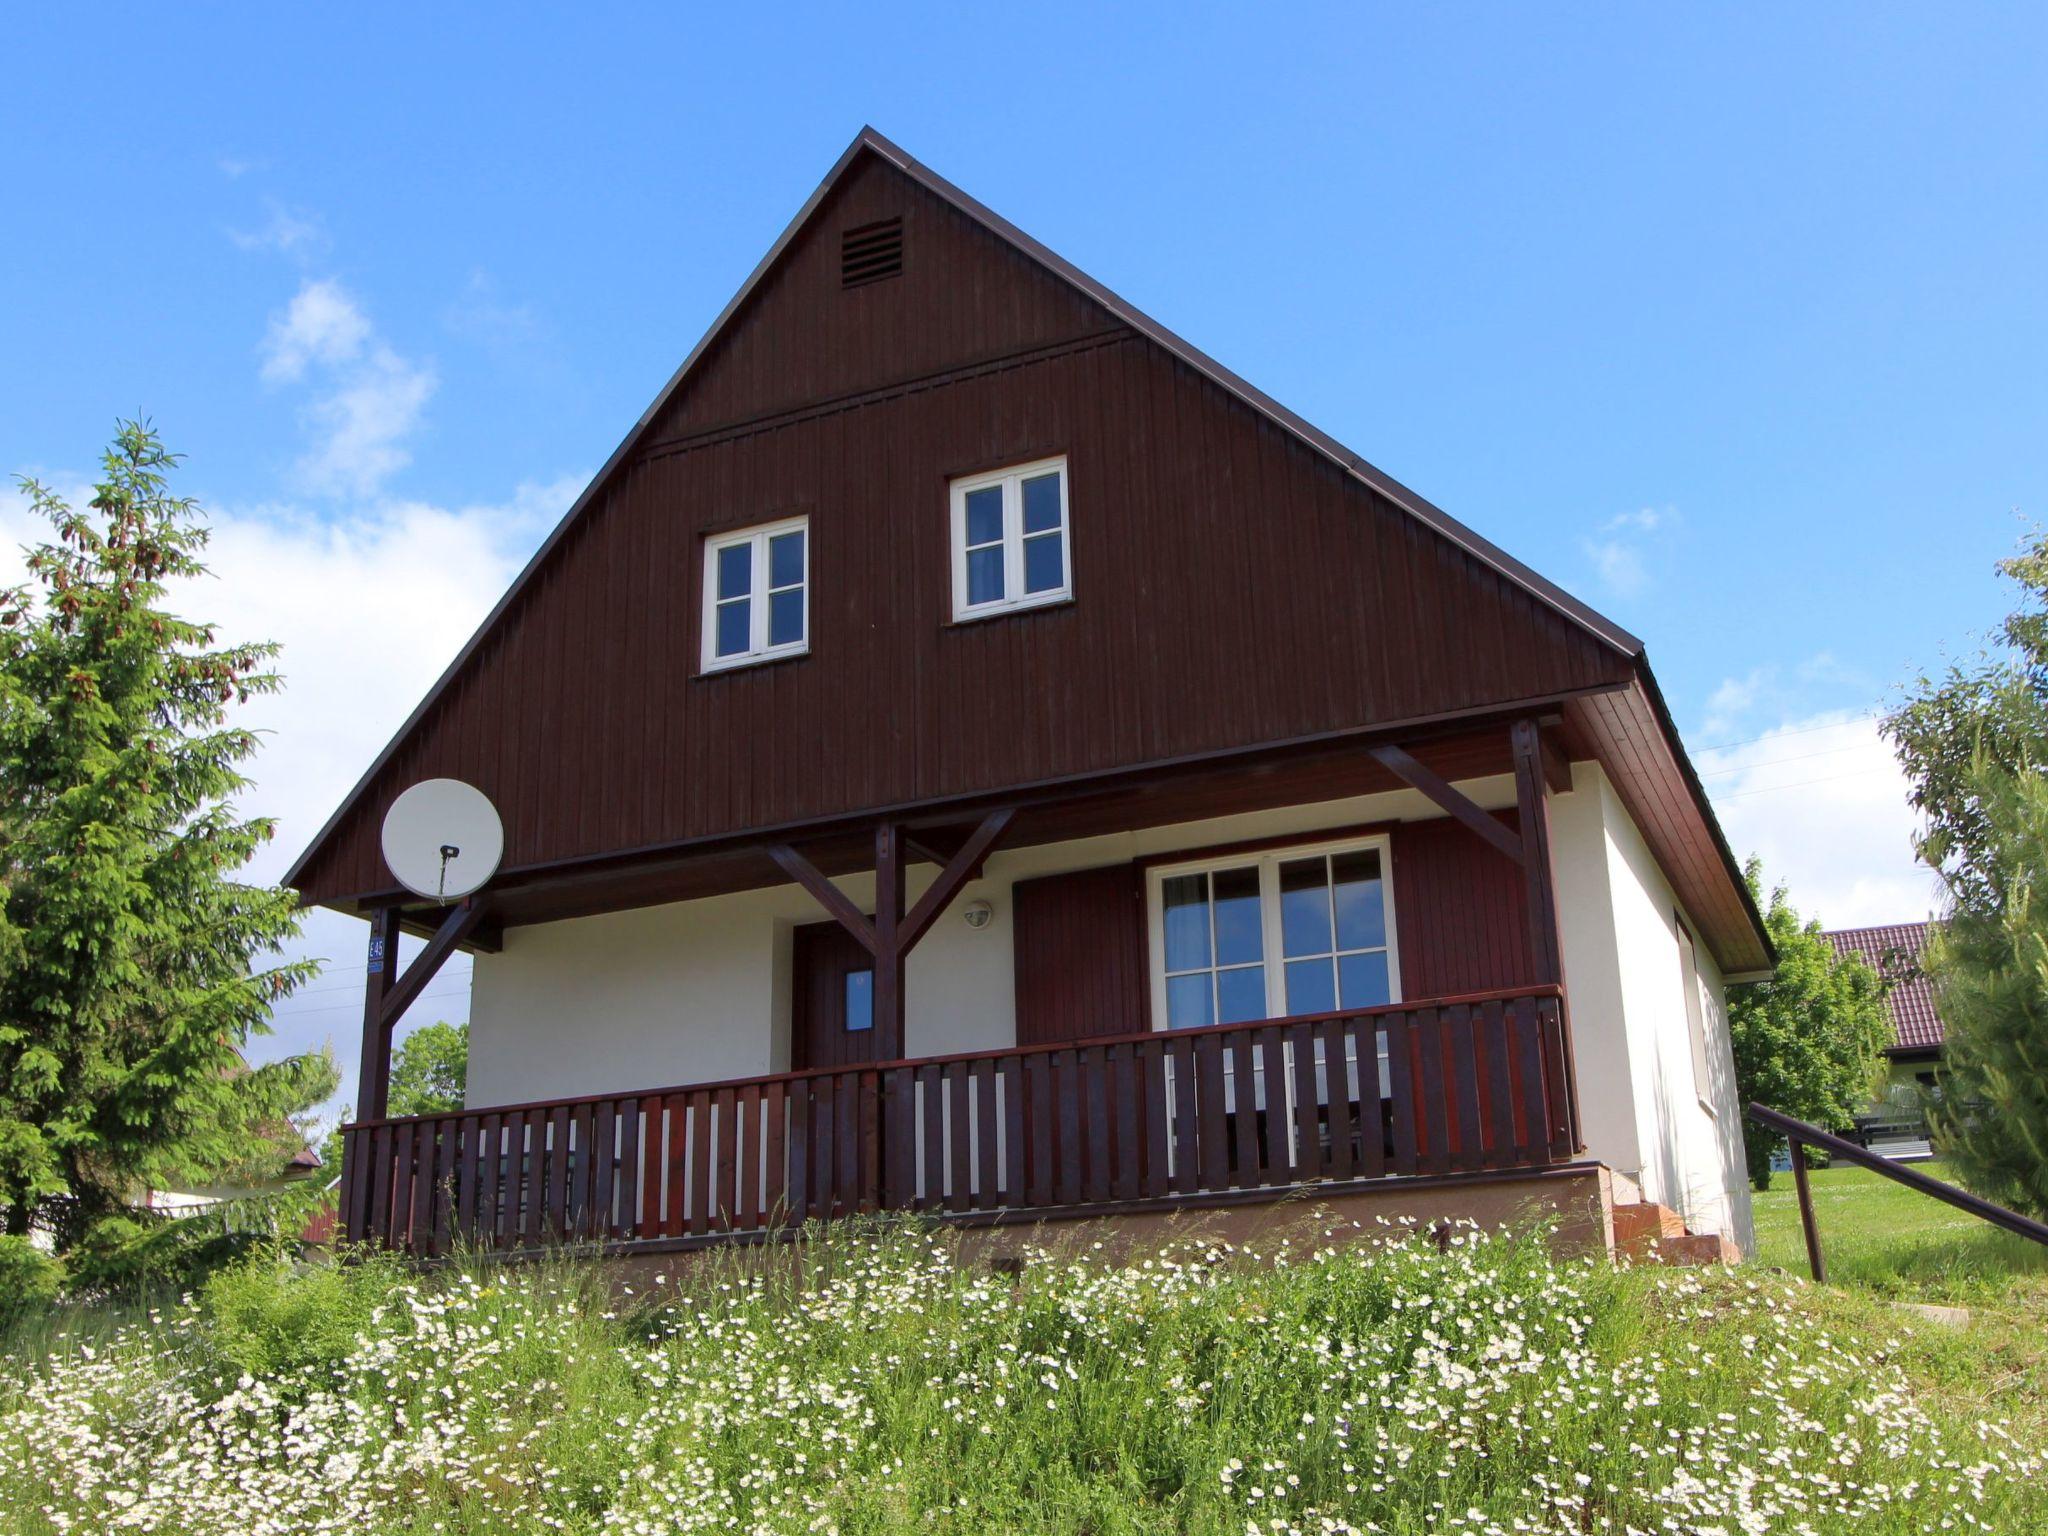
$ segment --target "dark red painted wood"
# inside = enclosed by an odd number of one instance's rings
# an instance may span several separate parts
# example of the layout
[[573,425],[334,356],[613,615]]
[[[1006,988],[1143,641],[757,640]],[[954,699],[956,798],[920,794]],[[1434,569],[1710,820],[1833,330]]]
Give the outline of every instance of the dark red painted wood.
[[1021,1045],[1048,1044],[1088,1037],[1124,1035],[1144,1029],[1145,948],[1142,885],[1138,867],[1127,863],[1017,882],[1011,892],[1017,1042]]

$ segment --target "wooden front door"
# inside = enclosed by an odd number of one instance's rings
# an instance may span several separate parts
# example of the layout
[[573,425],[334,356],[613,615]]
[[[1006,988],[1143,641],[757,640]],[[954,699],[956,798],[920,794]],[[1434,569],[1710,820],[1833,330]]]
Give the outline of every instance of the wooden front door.
[[800,926],[793,933],[793,966],[791,1068],[796,1071],[853,1065],[877,1060],[873,1007],[873,960],[863,946],[838,923],[829,921]]

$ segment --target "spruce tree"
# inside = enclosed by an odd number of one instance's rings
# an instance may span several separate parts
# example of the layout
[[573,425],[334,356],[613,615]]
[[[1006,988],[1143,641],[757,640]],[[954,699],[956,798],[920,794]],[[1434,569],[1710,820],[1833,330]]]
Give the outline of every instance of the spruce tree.
[[253,732],[230,722],[231,707],[278,687],[271,644],[220,642],[211,626],[177,617],[165,605],[170,589],[202,574],[207,531],[196,505],[169,492],[176,460],[146,423],[121,423],[89,506],[79,511],[32,479],[22,489],[55,538],[28,551],[29,584],[0,595],[0,1091],[0,1202],[9,1232],[46,1224],[62,1246],[152,1188],[176,1188],[270,1159],[289,1118],[331,1092],[336,1072],[325,1053],[249,1068],[240,1048],[268,1028],[268,1010],[312,973],[314,962],[278,958],[299,927],[292,893],[235,878],[274,829],[268,819],[239,817],[232,802],[249,785],[240,768],[258,745]]

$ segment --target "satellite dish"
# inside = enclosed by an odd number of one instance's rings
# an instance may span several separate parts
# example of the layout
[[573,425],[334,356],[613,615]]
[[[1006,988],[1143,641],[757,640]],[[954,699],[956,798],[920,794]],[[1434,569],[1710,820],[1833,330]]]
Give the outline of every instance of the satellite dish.
[[382,854],[392,873],[408,891],[446,905],[476,892],[493,876],[503,855],[504,836],[501,820],[487,796],[471,785],[455,779],[437,778],[418,782],[401,793],[389,808],[382,826]]

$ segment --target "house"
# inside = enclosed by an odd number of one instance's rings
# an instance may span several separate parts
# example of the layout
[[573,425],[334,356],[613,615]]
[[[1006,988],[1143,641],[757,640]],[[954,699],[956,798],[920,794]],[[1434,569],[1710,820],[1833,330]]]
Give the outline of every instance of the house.
[[1824,936],[1839,954],[1858,956],[1890,984],[1887,996],[1895,1037],[1885,1053],[1888,1064],[1884,1085],[1869,1112],[1858,1118],[1857,1133],[1869,1146],[1903,1160],[1921,1159],[1932,1155],[1921,1094],[1936,1089],[1946,1030],[1936,1008],[1932,983],[1920,965],[1930,926],[1925,921],[1829,931]]
[[[1501,1213],[1546,1203],[1748,1245],[1749,1209],[1722,988],[1770,972],[1774,954],[1649,670],[1642,643],[1161,326],[870,130],[862,132],[287,877],[306,900],[372,920],[360,1121],[345,1134],[346,1233],[431,1252],[459,1239],[523,1250],[560,1237],[656,1251],[773,1232],[787,1217],[909,1207],[988,1224],[1260,1206],[1305,1185],[1360,1212]],[[380,857],[380,821],[401,790],[437,776],[476,785],[501,814],[505,856],[486,888],[451,908],[409,897]],[[475,953],[467,1109],[457,1116],[383,1117],[392,1023],[454,949]],[[407,930],[429,943],[401,976],[395,946]]]

